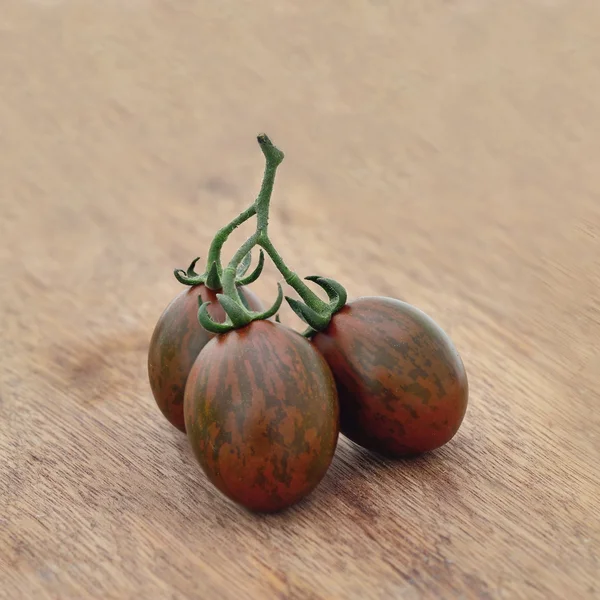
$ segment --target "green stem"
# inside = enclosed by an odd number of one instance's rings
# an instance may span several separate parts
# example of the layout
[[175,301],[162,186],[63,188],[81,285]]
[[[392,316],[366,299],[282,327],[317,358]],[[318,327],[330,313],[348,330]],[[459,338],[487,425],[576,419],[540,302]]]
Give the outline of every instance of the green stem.
[[278,270],[283,276],[287,284],[293,288],[312,309],[319,311],[325,310],[327,306],[300,278],[296,273],[289,269],[268,236],[268,231],[270,203],[277,168],[282,162],[284,155],[270,140],[265,134],[258,136],[259,144],[266,160],[265,171],[260,191],[256,201],[257,225],[258,240],[257,245],[261,246],[270,257]]
[[237,302],[241,302],[235,280],[238,266],[244,258],[252,249],[257,243],[259,236],[258,230],[245,241],[232,258],[228,265],[223,272],[222,282],[223,288],[223,293]]
[[266,161],[265,170],[261,187],[255,205],[257,217],[257,231],[267,234],[269,216],[270,202],[274,184],[275,176],[278,167],[284,159],[284,154],[275,146],[265,134],[262,134],[257,137],[261,149],[265,157]]
[[289,269],[267,235],[265,230],[259,233],[258,245],[262,247],[269,256],[279,271],[283,276],[286,283],[296,291],[309,307],[318,312],[326,311],[328,305],[318,297],[302,280],[296,273]]
[[289,269],[268,236],[268,228],[270,204],[277,169],[283,160],[284,155],[270,140],[266,135],[262,134],[258,138],[259,144],[266,160],[266,164],[260,191],[253,206],[257,219],[256,233],[244,243],[232,258],[224,272],[222,281],[224,293],[233,299],[237,299],[238,293],[234,284],[236,270],[239,264],[250,250],[257,245],[264,249],[286,281],[313,310],[321,312],[327,310],[327,304],[320,299],[300,278],[296,273]]
[[[257,198],[250,207],[249,207],[229,223],[217,232],[210,246],[207,258],[207,270],[215,262],[220,277],[223,273],[221,257],[222,248],[233,231],[242,224],[253,216],[257,214],[257,230],[266,232],[268,225],[270,199],[274,184],[275,175],[277,168],[284,158],[284,153],[275,147],[266,135],[262,134],[257,137],[262,151],[266,159],[265,171],[260,191]],[[233,258],[228,267],[233,263]],[[250,245],[249,250],[254,247]]]
[[[346,298],[346,291],[334,281],[318,277],[310,277],[306,279],[314,281],[327,292],[330,302],[326,303],[313,292],[296,273],[288,267],[270,239],[268,233],[270,203],[277,169],[284,158],[284,153],[274,146],[266,135],[260,134],[257,139],[265,157],[266,163],[260,190],[255,202],[235,219],[217,233],[210,248],[208,260],[214,271],[218,271],[224,294],[218,298],[228,317],[228,322],[225,327],[212,321],[203,304],[199,311],[199,320],[208,330],[218,333],[248,324],[253,320],[270,318],[279,310],[283,297],[281,286],[278,282],[279,295],[271,308],[261,313],[255,313],[244,307],[236,283],[240,265],[255,246],[261,247],[261,259],[264,251],[270,258],[287,283],[297,292],[304,302],[287,298],[292,309],[312,327],[320,330],[329,324],[332,313],[332,308],[336,302],[343,304]],[[256,231],[241,246],[223,271],[220,260],[221,249],[227,238],[234,229],[253,215],[257,216]],[[262,260],[256,268],[262,270]]]
[[234,219],[227,225],[220,229],[215,236],[210,246],[207,259],[208,269],[214,263],[216,263],[219,275],[221,275],[223,271],[221,259],[221,254],[223,246],[233,231],[242,224],[256,214],[256,200],[252,205]]

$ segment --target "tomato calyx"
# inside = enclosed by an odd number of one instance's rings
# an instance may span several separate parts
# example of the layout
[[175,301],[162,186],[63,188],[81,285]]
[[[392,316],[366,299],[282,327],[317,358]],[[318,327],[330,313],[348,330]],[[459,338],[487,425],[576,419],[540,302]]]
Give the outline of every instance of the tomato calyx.
[[[222,269],[220,269],[217,262],[213,261],[208,269],[203,273],[199,275],[195,270],[195,266],[201,257],[196,257],[191,263],[187,270],[179,269],[174,269],[174,275],[177,280],[184,285],[193,286],[204,284],[211,290],[222,290]],[[257,264],[251,273],[247,274],[252,258],[251,252],[248,252],[236,270],[235,284],[238,286],[245,286],[251,284],[259,278],[263,270],[265,261],[264,252],[260,249],[259,258]]]
[[278,295],[273,305],[268,309],[262,312],[251,311],[242,301],[240,303],[225,294],[217,294],[217,298],[222,307],[227,315],[227,319],[221,323],[214,321],[208,312],[208,306],[212,303],[203,301],[199,296],[198,319],[201,325],[208,331],[216,334],[220,334],[244,327],[257,320],[266,320],[274,316],[279,310],[283,301],[283,291],[280,283],[278,283]]
[[321,287],[327,294],[329,301],[321,310],[316,310],[307,304],[286,296],[286,300],[292,309],[309,327],[303,334],[306,337],[311,337],[316,333],[325,329],[329,324],[333,315],[339,311],[346,304],[347,298],[347,293],[344,287],[336,281],[332,279],[319,276],[308,276],[304,279],[314,283]]
[[265,258],[262,248],[259,252],[259,260],[254,270],[248,275],[246,274],[251,263],[251,252],[247,252],[246,256],[238,266],[236,271],[238,279],[236,279],[236,285],[246,286],[256,281],[263,271]]

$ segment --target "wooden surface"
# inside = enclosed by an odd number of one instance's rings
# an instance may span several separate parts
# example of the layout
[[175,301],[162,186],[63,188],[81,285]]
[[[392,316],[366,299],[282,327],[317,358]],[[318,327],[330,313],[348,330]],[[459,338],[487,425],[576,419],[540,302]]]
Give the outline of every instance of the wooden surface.
[[[165,0],[3,0],[0,21],[0,273],[0,392],[1,432],[0,597],[12,600],[58,598],[257,599],[600,598],[600,170],[600,3],[596,0],[422,0],[418,2],[171,1]],[[346,284],[351,295],[378,294],[401,297],[431,314],[453,338],[468,369],[471,393],[467,417],[457,437],[442,450],[414,461],[388,463],[341,440],[334,464],[320,488],[305,503],[279,516],[253,516],[229,503],[208,486],[183,437],[162,418],[151,396],[146,375],[146,347],[158,315],[180,288],[170,273],[206,251],[212,233],[251,201],[257,191],[264,163],[253,136],[263,129],[287,152],[276,183],[272,219],[273,238],[300,274],[327,274]],[[253,288],[266,299],[274,297],[276,275],[272,269]]]

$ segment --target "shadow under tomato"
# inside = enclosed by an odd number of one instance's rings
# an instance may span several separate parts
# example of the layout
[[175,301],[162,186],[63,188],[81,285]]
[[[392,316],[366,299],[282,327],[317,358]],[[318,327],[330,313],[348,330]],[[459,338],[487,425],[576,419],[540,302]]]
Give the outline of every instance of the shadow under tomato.
[[403,496],[402,490],[425,486],[437,495],[443,496],[461,486],[456,471],[457,448],[444,447],[431,452],[404,458],[394,459],[370,452],[341,435],[336,455],[327,476],[318,492],[321,497],[320,501],[328,503],[334,506],[341,503],[351,510],[353,517],[368,521],[387,516],[386,498]]
[[417,454],[399,458],[391,457],[365,449],[347,438],[341,436],[340,451],[346,455],[348,461],[352,461],[357,466],[357,471],[367,473],[371,476],[388,472],[392,470],[402,470],[403,472],[434,467],[441,464],[447,457],[444,452],[440,449],[425,453]]
[[325,512],[331,515],[350,512],[352,518],[360,519],[365,525],[379,518],[385,518],[387,513],[386,505],[382,500],[386,494],[407,486],[426,485],[443,495],[457,486],[454,477],[448,473],[448,463],[452,463],[454,453],[451,448],[445,447],[431,452],[400,459],[393,459],[368,451],[341,435],[333,461],[325,477],[310,494],[292,506],[275,512],[266,513],[254,512],[234,503],[219,492],[207,479],[196,459],[186,436],[171,426],[170,438],[190,473],[196,481],[194,493],[210,496],[215,509],[220,511],[219,518],[224,524],[231,519],[246,519],[268,523],[269,527],[283,527],[299,518]]

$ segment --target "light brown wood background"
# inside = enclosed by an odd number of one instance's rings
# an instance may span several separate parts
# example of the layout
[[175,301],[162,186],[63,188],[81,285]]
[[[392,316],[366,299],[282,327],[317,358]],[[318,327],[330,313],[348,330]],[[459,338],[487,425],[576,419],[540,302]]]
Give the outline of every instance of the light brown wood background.
[[[308,599],[596,598],[600,596],[600,7],[598,0],[265,1],[137,0],[2,0],[0,19],[0,415],[0,597],[10,599]],[[468,368],[471,390],[469,411],[459,435],[444,449],[415,461],[392,463],[364,453],[342,440],[330,473],[309,500],[282,515],[256,517],[230,504],[208,486],[183,437],[159,415],[146,380],[146,345],[159,314],[180,288],[170,272],[206,250],[212,234],[255,197],[264,165],[254,135],[264,129],[286,153],[273,198],[272,234],[279,249],[302,275],[327,274],[346,284],[351,295],[377,294],[401,297],[426,311],[451,334]],[[267,299],[274,297],[276,274],[271,269],[254,289]]]

